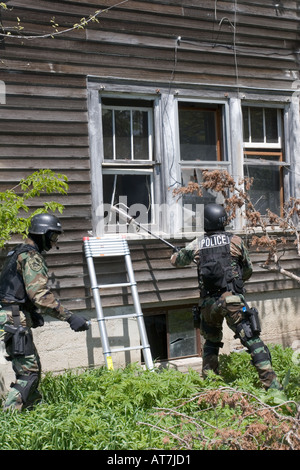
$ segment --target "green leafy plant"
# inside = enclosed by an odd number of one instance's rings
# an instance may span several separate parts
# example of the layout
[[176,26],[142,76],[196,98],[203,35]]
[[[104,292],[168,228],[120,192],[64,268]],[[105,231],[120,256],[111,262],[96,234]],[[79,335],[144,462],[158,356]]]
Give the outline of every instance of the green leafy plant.
[[11,239],[12,235],[17,234],[26,235],[30,222],[32,217],[38,213],[51,211],[52,212],[58,211],[62,213],[64,206],[58,202],[52,201],[45,201],[41,207],[32,212],[30,216],[25,216],[29,211],[29,201],[44,194],[52,194],[56,193],[66,195],[68,188],[67,177],[62,174],[54,172],[48,169],[45,169],[34,172],[26,178],[21,179],[18,185],[13,188],[0,193],[0,224],[1,228],[0,241],[0,249]]
[[264,392],[258,383],[254,373],[249,373],[249,356],[245,353],[233,353],[221,359],[221,376],[210,375],[205,381],[194,369],[184,373],[170,368],[149,372],[135,363],[123,369],[109,371],[105,368],[89,369],[85,371],[70,371],[57,375],[50,373],[44,375],[40,388],[43,395],[43,401],[31,410],[21,412],[1,412],[0,449],[29,450],[117,450],[178,449],[191,450],[202,449],[299,450],[300,443],[299,428],[299,387],[300,365],[291,360],[291,350],[276,346],[271,351],[277,375],[284,378],[290,369],[290,381],[284,393],[279,397],[271,391]]

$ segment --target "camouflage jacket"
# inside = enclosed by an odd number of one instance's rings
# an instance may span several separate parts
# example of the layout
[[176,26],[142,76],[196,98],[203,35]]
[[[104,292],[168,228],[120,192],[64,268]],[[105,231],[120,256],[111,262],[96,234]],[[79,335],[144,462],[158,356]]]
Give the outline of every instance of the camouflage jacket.
[[[233,235],[231,239],[230,247],[230,251],[232,258],[232,269],[235,276],[238,276],[238,265],[242,271],[242,280],[245,281],[251,277],[253,270],[252,264],[249,255],[249,253],[242,239],[238,235]],[[171,265],[178,267],[182,267],[186,266],[190,264],[195,260],[196,262],[198,259],[198,255],[201,238],[197,238],[190,243],[185,247],[178,252],[173,254],[171,258]]]
[[[17,271],[22,277],[27,296],[28,299],[24,308],[29,311],[33,308],[38,309],[40,313],[49,315],[60,320],[66,320],[71,316],[71,312],[62,306],[59,300],[55,298],[54,294],[48,286],[48,269],[44,257],[36,250],[29,250],[18,255],[17,262]],[[35,246],[34,242],[31,239],[26,240],[26,244]]]

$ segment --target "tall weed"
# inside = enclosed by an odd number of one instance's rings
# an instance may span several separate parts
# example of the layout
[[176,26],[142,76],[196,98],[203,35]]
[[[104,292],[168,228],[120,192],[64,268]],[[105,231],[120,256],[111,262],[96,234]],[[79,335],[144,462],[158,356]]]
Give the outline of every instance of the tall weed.
[[147,449],[156,448],[166,449],[181,448],[187,449],[220,448],[246,448],[250,443],[258,448],[271,448],[283,440],[290,426],[294,426],[299,398],[299,388],[300,366],[292,361],[292,351],[276,346],[271,349],[274,367],[280,379],[286,382],[285,394],[278,396],[262,390],[254,367],[249,365],[249,354],[243,353],[221,356],[221,376],[212,375],[204,381],[194,369],[185,374],[170,368],[153,372],[145,371],[137,364],[113,371],[102,368],[78,372],[68,371],[61,375],[45,374],[41,384],[43,402],[30,411],[5,413],[1,411],[0,449],[31,450]]

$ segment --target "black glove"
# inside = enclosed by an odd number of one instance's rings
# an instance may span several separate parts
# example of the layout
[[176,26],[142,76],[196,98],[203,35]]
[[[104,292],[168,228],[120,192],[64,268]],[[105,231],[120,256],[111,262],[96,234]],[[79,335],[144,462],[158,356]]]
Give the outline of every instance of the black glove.
[[173,253],[178,253],[181,249],[181,247],[175,246],[173,248]]
[[89,329],[89,324],[87,320],[83,317],[78,316],[74,314],[72,314],[67,320],[72,330],[76,331],[74,332],[84,331]]

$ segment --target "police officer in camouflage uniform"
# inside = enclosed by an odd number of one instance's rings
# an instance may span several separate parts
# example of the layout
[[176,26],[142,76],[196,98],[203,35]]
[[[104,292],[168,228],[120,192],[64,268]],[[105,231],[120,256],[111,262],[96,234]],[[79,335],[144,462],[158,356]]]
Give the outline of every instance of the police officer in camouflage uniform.
[[260,338],[260,328],[257,310],[247,306],[244,296],[244,282],[250,278],[253,270],[248,251],[241,238],[225,231],[225,226],[227,222],[227,216],[223,206],[216,204],[207,204],[204,209],[204,229],[205,233],[203,237],[195,240],[179,251],[174,253],[171,258],[172,266],[183,267],[196,260],[198,268],[198,274],[200,293],[200,299],[198,312],[200,313],[200,330],[205,340],[203,351],[203,377],[207,376],[207,372],[211,370],[218,374],[218,360],[219,348],[223,347],[222,338],[222,324],[225,317],[228,326],[247,349],[252,358],[252,362],[256,368],[261,382],[266,389],[272,388],[283,389],[280,384],[272,367],[270,353],[267,347]]
[[49,315],[60,320],[68,322],[73,331],[83,331],[89,328],[87,320],[74,314],[61,305],[47,286],[48,278],[48,270],[42,252],[48,251],[56,244],[58,237],[63,231],[59,219],[52,214],[38,214],[32,218],[28,238],[24,243],[17,246],[7,255],[0,277],[0,339],[4,341],[8,360],[12,361],[12,366],[16,376],[16,381],[12,385],[4,405],[4,409],[14,409],[21,410],[30,406],[41,398],[38,388],[41,372],[41,366],[39,356],[35,347],[31,328],[42,326],[44,322],[43,315]]

